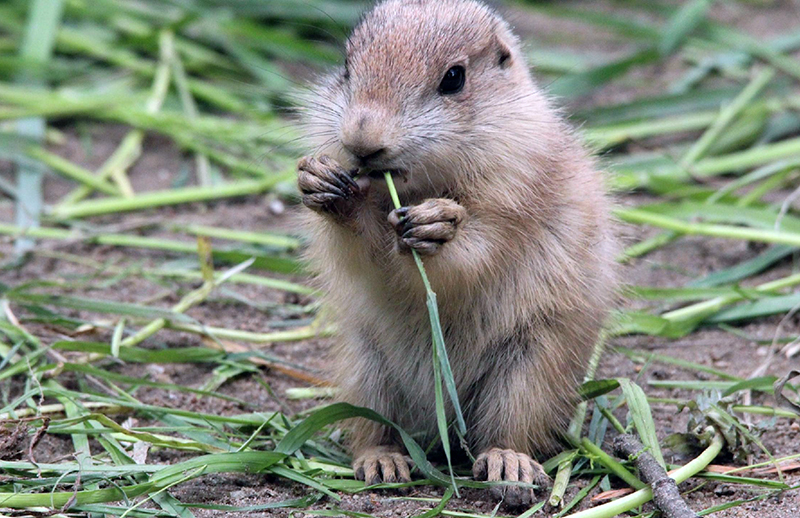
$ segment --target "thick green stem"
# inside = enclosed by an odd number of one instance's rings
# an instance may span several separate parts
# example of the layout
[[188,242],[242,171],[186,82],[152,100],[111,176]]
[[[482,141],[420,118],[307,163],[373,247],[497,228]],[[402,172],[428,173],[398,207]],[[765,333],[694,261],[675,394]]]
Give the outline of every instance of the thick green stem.
[[640,209],[622,209],[616,211],[616,215],[625,222],[651,225],[687,235],[703,235],[714,237],[770,243],[800,246],[800,234],[789,232],[764,229],[758,229],[728,225],[710,224],[689,222]]
[[59,156],[49,152],[40,147],[31,146],[27,150],[27,154],[31,157],[43,163],[48,166],[55,172],[67,178],[78,182],[89,188],[95,189],[107,194],[115,196],[121,194],[118,188],[95,176],[89,171]]
[[602,464],[612,471],[619,478],[635,489],[641,489],[647,486],[646,484],[637,478],[619,462],[601,449],[587,438],[585,437],[581,439],[580,446],[588,453],[594,456]]
[[[56,207],[49,216],[59,220],[141,210],[166,206],[259,194],[268,191],[278,183],[290,177],[289,173],[281,173],[259,181],[242,181],[225,185],[209,187],[191,187],[161,191],[156,191],[139,194],[132,198],[87,200],[70,205]],[[296,174],[292,171],[291,175]]]
[[765,69],[749,83],[735,99],[719,113],[718,117],[701,137],[694,144],[681,161],[681,166],[685,168],[691,168],[696,161],[704,156],[709,149],[733,120],[750,105],[752,100],[758,95],[774,76],[774,69]]
[[[744,294],[733,294],[719,297],[698,303],[665,313],[661,317],[671,321],[683,321],[708,315],[714,314],[730,304],[746,299]],[[795,274],[790,276],[756,286],[754,290],[760,292],[767,293],[771,293],[781,289],[792,287],[800,284],[800,274]]]
[[333,336],[335,328],[331,326],[321,328],[315,324],[288,331],[283,331],[268,333],[259,333],[222,328],[172,322],[167,322],[167,327],[174,330],[209,336],[219,339],[232,340],[260,344],[264,345],[273,343],[299,341],[314,338]]
[[299,239],[288,236],[277,234],[258,232],[252,232],[223,228],[198,225],[190,225],[186,226],[179,226],[173,227],[179,230],[194,235],[243,242],[284,249],[288,251],[294,250],[300,247],[301,243]]

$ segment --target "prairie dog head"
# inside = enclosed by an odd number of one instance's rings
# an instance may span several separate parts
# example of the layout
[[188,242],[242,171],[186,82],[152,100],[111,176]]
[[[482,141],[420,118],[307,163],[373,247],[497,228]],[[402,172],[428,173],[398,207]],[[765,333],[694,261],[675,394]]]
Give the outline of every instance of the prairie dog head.
[[486,6],[474,0],[385,0],[365,15],[347,42],[345,65],[319,85],[307,104],[306,123],[309,137],[321,153],[330,155],[344,165],[362,170],[377,176],[388,170],[407,179],[397,184],[399,189],[443,189],[457,180],[456,175],[481,172],[486,161],[513,154],[518,162],[520,148],[538,146],[531,139],[530,124],[542,123],[548,116],[547,104],[531,79],[516,38],[505,21]]

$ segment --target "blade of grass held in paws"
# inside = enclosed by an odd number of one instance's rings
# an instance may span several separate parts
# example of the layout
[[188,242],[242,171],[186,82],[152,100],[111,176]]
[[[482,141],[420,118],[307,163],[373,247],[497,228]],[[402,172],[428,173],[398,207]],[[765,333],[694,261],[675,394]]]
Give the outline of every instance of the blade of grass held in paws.
[[[452,372],[448,359],[438,312],[438,307],[435,293],[432,289],[421,259],[415,251],[411,251],[426,289],[426,298],[431,324],[431,332],[433,344],[434,374],[436,395],[437,419],[441,438],[447,458],[454,489],[456,486],[451,463],[446,419],[441,384],[443,380],[455,412],[457,423],[457,430],[461,440],[465,442],[466,428]],[[401,204],[390,172],[385,172],[385,178],[393,203],[399,209]]]

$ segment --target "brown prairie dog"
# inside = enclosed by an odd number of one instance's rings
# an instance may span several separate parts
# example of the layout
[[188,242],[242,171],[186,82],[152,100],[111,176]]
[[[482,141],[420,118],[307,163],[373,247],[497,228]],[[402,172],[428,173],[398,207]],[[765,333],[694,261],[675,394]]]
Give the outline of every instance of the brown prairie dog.
[[[468,442],[478,457],[473,470],[476,478],[541,483],[547,480],[533,456],[550,451],[576,406],[576,390],[613,297],[615,248],[601,176],[594,163],[529,73],[517,40],[506,23],[490,9],[475,0],[385,0],[366,15],[348,40],[346,65],[320,83],[307,100],[306,131],[317,151],[299,162],[298,178],[313,243],[308,252],[339,324],[339,345],[333,353],[343,400],[373,409],[410,431],[436,438],[430,327],[421,280],[409,251],[420,252],[437,297],[447,348],[468,427]],[[408,480],[410,470],[397,439],[387,428],[358,419],[351,432],[356,474],[370,483]],[[519,486],[502,486],[507,503],[523,505],[532,501],[534,492]],[[394,211],[382,173],[393,172],[404,208]]]

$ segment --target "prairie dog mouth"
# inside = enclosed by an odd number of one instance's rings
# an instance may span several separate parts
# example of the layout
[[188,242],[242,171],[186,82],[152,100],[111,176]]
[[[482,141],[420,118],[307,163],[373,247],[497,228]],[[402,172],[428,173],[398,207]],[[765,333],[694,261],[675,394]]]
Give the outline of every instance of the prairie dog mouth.
[[388,171],[393,178],[401,178],[405,181],[407,181],[407,172],[403,170],[397,169],[380,169],[376,170],[363,171],[362,174],[366,174],[366,175],[373,179],[380,180],[385,180],[385,175]]

